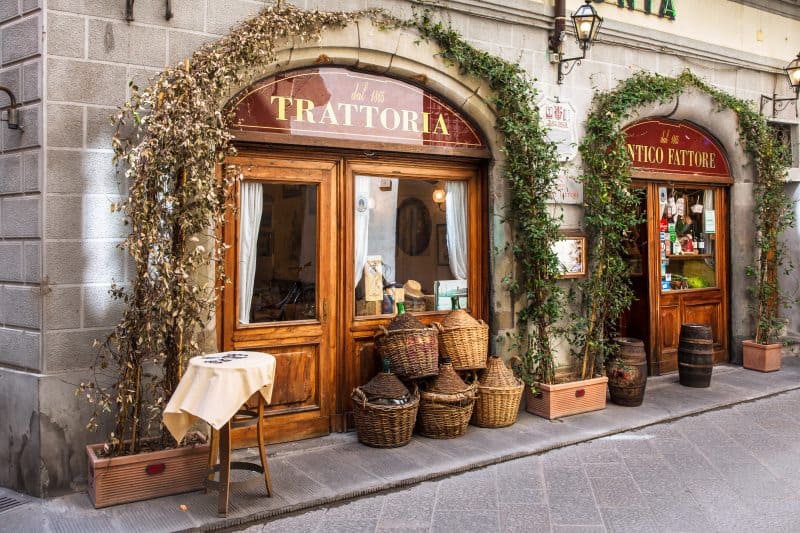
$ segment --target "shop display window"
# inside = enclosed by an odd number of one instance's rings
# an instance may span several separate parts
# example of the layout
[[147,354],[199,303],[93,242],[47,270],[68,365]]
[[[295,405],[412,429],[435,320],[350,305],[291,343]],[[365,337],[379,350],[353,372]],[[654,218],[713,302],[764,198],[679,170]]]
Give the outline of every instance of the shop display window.
[[416,312],[450,310],[453,296],[457,296],[462,307],[467,308],[468,248],[467,183],[463,181],[432,180],[356,175],[354,186],[354,219],[353,242],[354,256],[355,316],[368,316],[394,314],[396,301],[404,301],[406,310]]
[[317,203],[318,185],[255,181],[243,181],[240,190],[239,221],[238,274],[239,322],[243,324],[317,319],[316,301]]
[[717,287],[716,258],[717,243],[715,194],[713,188],[681,187],[671,187],[663,186],[659,189],[659,226],[660,278],[662,291],[689,290]]

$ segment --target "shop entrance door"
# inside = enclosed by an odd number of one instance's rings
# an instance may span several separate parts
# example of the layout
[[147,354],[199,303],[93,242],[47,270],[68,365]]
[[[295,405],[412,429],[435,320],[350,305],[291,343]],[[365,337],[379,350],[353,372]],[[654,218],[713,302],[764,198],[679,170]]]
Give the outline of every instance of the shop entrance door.
[[[654,376],[678,370],[678,347],[681,324],[696,323],[709,325],[713,331],[713,363],[729,361],[729,340],[727,258],[727,191],[725,187],[705,184],[652,182],[638,184],[644,191],[642,207],[646,206],[646,221],[638,229],[637,247],[629,256],[635,300],[630,311],[622,318],[621,333],[643,339],[648,355],[649,372]],[[638,264],[644,265],[640,272]]]
[[[338,261],[336,171],[338,166],[335,161],[283,160],[243,154],[230,162],[242,168],[243,180],[236,187],[237,211],[231,214],[224,230],[226,242],[231,245],[226,264],[226,271],[232,282],[225,286],[221,305],[222,319],[220,346],[225,350],[248,350],[268,352],[277,358],[275,383],[271,404],[268,408],[266,429],[269,442],[279,442],[329,434],[333,400],[336,309],[334,295],[336,288]],[[254,428],[233,432],[236,447],[252,445],[255,440]]]

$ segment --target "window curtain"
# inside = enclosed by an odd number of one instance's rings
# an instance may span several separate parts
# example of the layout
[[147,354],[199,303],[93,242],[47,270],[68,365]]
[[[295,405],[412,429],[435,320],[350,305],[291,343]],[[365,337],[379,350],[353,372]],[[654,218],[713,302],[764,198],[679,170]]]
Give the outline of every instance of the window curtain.
[[263,207],[263,189],[261,183],[244,181],[241,183],[240,194],[241,205],[240,216],[239,256],[239,321],[243,323],[250,323],[250,311],[252,304],[255,274],[256,269],[257,243]]
[[371,178],[368,176],[357,176],[355,178],[355,224],[354,249],[355,285],[357,285],[362,277],[368,251],[369,229],[369,202]]
[[467,183],[456,181],[447,181],[445,187],[446,194],[445,199],[447,245],[449,257],[450,269],[456,279],[467,279],[467,273],[467,193]]

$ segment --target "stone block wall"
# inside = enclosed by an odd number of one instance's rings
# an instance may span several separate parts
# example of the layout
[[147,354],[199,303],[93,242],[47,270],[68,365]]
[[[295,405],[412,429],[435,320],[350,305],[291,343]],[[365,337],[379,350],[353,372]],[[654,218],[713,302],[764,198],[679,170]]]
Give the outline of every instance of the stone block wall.
[[[42,13],[40,2],[28,0],[4,0],[0,5],[0,85],[9,89],[20,104],[20,129],[10,130],[5,122],[0,122],[0,410],[3,414],[3,422],[0,426],[0,461],[0,485],[19,487],[35,493],[40,478],[39,461],[40,433],[35,414],[38,404],[37,375],[42,369],[42,191],[42,42]],[[0,91],[0,109],[8,106],[10,102],[6,94]]]
[[[83,432],[86,406],[72,394],[76,384],[89,378],[88,369],[94,358],[91,340],[104,337],[120,317],[121,307],[106,294],[112,282],[128,283],[131,267],[117,246],[127,233],[118,214],[112,214],[108,206],[126,192],[124,178],[112,165],[110,114],[128,97],[130,80],[140,85],[163,68],[182,60],[203,44],[227,33],[234,24],[253,15],[269,3],[265,0],[183,0],[172,3],[173,19],[164,20],[164,0],[136,0],[133,23],[124,21],[125,1],[77,0],[0,0],[0,85],[9,86],[24,104],[21,114],[24,131],[15,133],[0,123],[0,404],[9,414],[9,423],[0,425],[0,442],[11,442],[0,451],[0,483],[37,495],[49,495],[78,486],[85,480],[84,443],[102,438]],[[560,85],[555,84],[556,70],[547,58],[546,41],[552,22],[549,6],[527,0],[505,0],[501,17],[480,0],[462,0],[441,15],[476,46],[521,64],[533,76],[543,95],[571,101],[581,118],[588,112],[594,88],[610,89],[638,68],[673,75],[688,67],[734,94],[748,98],[771,93],[775,77],[766,66],[774,62],[744,55],[737,65],[724,65],[709,58],[738,54],[688,41],[672,42],[668,34],[618,25]],[[509,258],[494,258],[491,276],[493,327],[497,333],[513,328],[513,307],[500,281],[511,267]],[[308,9],[351,10],[379,5],[404,18],[411,14],[409,0],[295,0],[296,5]],[[506,203],[507,192],[498,163],[490,168],[491,207],[495,213]],[[494,248],[501,248],[508,235],[497,214],[490,230]],[[562,205],[568,226],[579,226],[582,214],[580,205]],[[579,174],[579,158],[566,167],[569,175]],[[361,54],[368,58],[371,41],[364,35]],[[494,124],[481,123],[487,135],[495,135]],[[578,139],[583,136],[583,125],[578,121]],[[7,103],[0,93],[0,108]]]

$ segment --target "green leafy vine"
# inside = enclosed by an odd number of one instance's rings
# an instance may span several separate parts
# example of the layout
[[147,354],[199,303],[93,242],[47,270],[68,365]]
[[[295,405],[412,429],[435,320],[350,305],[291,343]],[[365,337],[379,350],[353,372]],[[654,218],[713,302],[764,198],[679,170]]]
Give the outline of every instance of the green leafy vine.
[[536,101],[537,93],[531,81],[522,68],[470,45],[456,31],[432,19],[430,12],[424,11],[413,20],[413,25],[425,39],[433,40],[440,48],[440,57],[460,67],[462,73],[484,80],[492,90],[489,100],[496,112],[496,127],[503,135],[506,160],[503,174],[511,189],[511,200],[506,220],[513,227],[513,239],[510,247],[515,259],[516,274],[506,277],[506,284],[512,294],[521,297],[523,304],[517,315],[516,345],[520,351],[516,371],[531,385],[538,382],[553,383],[555,378],[555,365],[552,352],[553,325],[561,318],[563,306],[563,291],[557,284],[559,273],[557,258],[550,245],[558,239],[560,220],[551,214],[552,205],[547,202],[553,198],[559,164],[555,146],[547,137],[539,116]]
[[241,177],[238,169],[223,164],[235,151],[228,128],[232,117],[221,111],[230,94],[276,60],[276,43],[292,38],[304,42],[316,40],[326,28],[340,28],[364,18],[381,27],[416,28],[422,37],[439,43],[444,58],[459,65],[463,71],[487,81],[495,93],[490,98],[498,113],[497,127],[505,136],[506,176],[512,187],[511,221],[518,234],[512,246],[522,273],[509,287],[525,297],[526,305],[520,313],[520,333],[528,347],[524,360],[526,375],[549,381],[555,372],[550,349],[549,327],[560,315],[561,292],[556,285],[557,261],[549,245],[557,236],[558,222],[549,215],[545,201],[553,192],[557,163],[554,146],[546,140],[534,103],[536,92],[520,68],[467,45],[458,34],[433,21],[427,12],[403,23],[376,9],[345,13],[306,11],[279,2],[234,29],[228,36],[202,47],[183,63],[156,76],[144,90],[132,84],[130,99],[118,112],[112,148],[129,184],[129,197],[112,207],[123,214],[132,231],[121,246],[131,255],[134,273],[130,286],[113,286],[112,295],[126,303],[123,317],[99,350],[94,380],[81,384],[78,390],[96,407],[87,427],[96,430],[101,413],[110,412],[114,420],[108,453],[114,455],[140,452],[145,437],[156,437],[158,447],[176,445],[160,423],[162,410],[180,379],[186,359],[201,352],[200,339],[204,327],[214,316],[216,298],[226,281],[223,258],[226,248],[219,230],[231,205],[232,184]]
[[624,81],[613,91],[595,94],[593,109],[587,120],[587,133],[580,147],[585,169],[581,179],[584,186],[586,225],[593,243],[592,273],[580,286],[584,311],[572,327],[582,362],[582,378],[591,377],[615,349],[611,341],[620,315],[633,302],[628,269],[623,259],[630,240],[630,230],[636,223],[637,198],[631,193],[630,178],[631,163],[625,147],[625,136],[620,126],[636,109],[649,104],[669,102],[691,87],[707,94],[716,102],[719,111],[730,109],[737,114],[739,135],[745,150],[755,162],[757,174],[754,190],[756,243],[758,250],[758,266],[749,270],[756,280],[752,292],[756,301],[756,341],[762,343],[774,338],[780,325],[779,318],[778,268],[786,262],[786,253],[779,234],[794,223],[791,201],[783,192],[783,180],[786,172],[784,148],[773,135],[764,117],[752,108],[752,104],[709,85],[688,70],[675,78],[641,72]]

